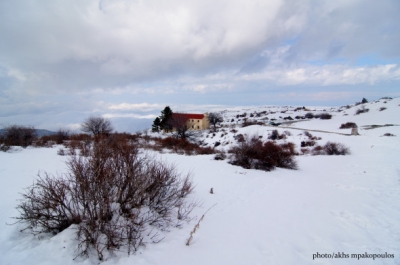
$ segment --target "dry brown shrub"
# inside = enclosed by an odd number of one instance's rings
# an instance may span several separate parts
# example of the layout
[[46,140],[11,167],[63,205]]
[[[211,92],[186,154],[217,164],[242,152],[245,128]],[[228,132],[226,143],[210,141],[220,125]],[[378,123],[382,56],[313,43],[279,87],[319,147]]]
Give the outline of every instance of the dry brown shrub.
[[346,122],[348,123],[341,124],[340,128],[338,129],[344,129],[353,128],[357,128],[357,127],[356,123],[352,122]]
[[295,152],[293,143],[289,143],[280,145],[270,141],[263,143],[257,135],[252,137],[247,137],[244,142],[239,143],[239,144],[228,151],[232,154],[230,162],[231,164],[240,166],[249,169],[258,169],[268,171],[272,170],[277,167],[292,169],[297,169],[297,164],[294,158]]
[[4,130],[4,134],[2,137],[2,142],[4,146],[20,146],[24,148],[25,148],[30,145],[35,141],[37,137],[35,128],[32,126],[11,125],[3,128]]
[[108,141],[104,140],[91,144],[89,157],[71,156],[67,164],[69,169],[68,174],[56,177],[46,173],[39,175],[33,185],[27,188],[22,195],[23,198],[17,208],[21,214],[16,219],[24,223],[36,234],[44,232],[57,233],[75,224],[78,243],[78,254],[84,256],[94,253],[102,260],[116,250],[134,253],[143,242],[144,231],[152,227],[164,230],[171,226],[180,226],[183,221],[190,219],[189,213],[197,204],[193,202],[186,202],[186,197],[193,191],[193,185],[189,175],[183,177],[178,173],[173,165],[169,165],[139,154],[136,146],[128,142],[121,142],[111,145]]
[[331,142],[327,142],[324,146],[318,146],[320,145],[315,146],[312,150],[312,155],[346,155],[350,154],[350,152],[349,148],[340,143]]
[[167,137],[168,138],[160,139],[156,139],[154,140],[158,141],[158,145],[162,148],[166,148],[173,151],[174,152],[180,154],[193,155],[214,154],[215,152],[213,148],[209,147],[202,147],[197,144],[189,142],[187,139],[183,138]]

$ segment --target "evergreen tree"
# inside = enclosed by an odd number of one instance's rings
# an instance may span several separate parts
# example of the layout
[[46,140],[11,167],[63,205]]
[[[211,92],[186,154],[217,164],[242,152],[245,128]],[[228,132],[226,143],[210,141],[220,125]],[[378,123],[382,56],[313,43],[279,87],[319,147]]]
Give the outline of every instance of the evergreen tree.
[[156,117],[154,121],[153,122],[152,128],[152,132],[159,132],[160,130],[160,124],[161,122],[159,117]]
[[161,118],[160,125],[160,129],[167,131],[173,130],[172,129],[172,127],[170,123],[171,117],[173,112],[169,106],[166,106],[162,112],[161,110],[160,120]]

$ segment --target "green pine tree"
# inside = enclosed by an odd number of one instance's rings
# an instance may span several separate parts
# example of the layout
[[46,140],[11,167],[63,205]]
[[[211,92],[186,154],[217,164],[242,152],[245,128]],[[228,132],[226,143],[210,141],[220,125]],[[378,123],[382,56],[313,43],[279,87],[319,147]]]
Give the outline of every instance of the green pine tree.
[[168,106],[166,106],[162,112],[161,110],[160,121],[160,129],[167,131],[173,130],[172,129],[172,125],[171,127],[170,121],[172,114],[173,113],[171,108]]
[[160,130],[160,126],[161,122],[159,116],[158,118],[157,116],[153,122],[152,128],[152,132],[159,132]]

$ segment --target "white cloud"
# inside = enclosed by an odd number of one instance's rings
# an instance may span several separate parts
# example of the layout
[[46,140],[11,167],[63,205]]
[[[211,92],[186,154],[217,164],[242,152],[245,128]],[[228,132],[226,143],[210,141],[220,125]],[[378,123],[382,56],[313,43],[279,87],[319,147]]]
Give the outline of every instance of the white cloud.
[[131,114],[112,113],[108,113],[101,115],[106,118],[126,118],[143,119],[153,119],[158,116],[157,115],[149,114],[149,115]]
[[20,71],[16,69],[10,69],[8,72],[8,76],[13,78],[17,78],[16,79],[23,82],[24,81],[27,79],[25,75]]
[[379,83],[395,80],[400,80],[400,67],[395,64],[390,64],[384,65],[358,67],[353,67],[346,65],[326,65],[322,66],[306,65],[302,65],[301,67],[283,68],[267,68],[262,72],[251,74],[246,74],[240,75],[237,79],[239,80],[252,81],[266,81],[285,86],[306,85],[332,86],[337,85],[351,85],[360,84],[373,85]]
[[108,106],[108,109],[113,110],[131,110],[148,111],[157,110],[162,108],[162,106],[158,104],[152,104],[144,103],[136,104],[123,103],[119,104],[115,104]]

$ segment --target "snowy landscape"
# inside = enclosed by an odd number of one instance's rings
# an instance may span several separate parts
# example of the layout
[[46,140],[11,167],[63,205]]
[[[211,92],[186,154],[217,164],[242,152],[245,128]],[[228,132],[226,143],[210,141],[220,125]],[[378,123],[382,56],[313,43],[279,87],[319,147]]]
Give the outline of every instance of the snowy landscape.
[[[38,173],[46,172],[56,176],[67,172],[68,155],[62,156],[57,154],[62,146],[58,145],[48,148],[29,147],[25,148],[15,147],[6,152],[0,152],[0,176],[2,180],[0,195],[0,264],[8,265],[29,264],[116,264],[120,265],[137,264],[202,264],[400,264],[400,114],[400,98],[382,98],[363,104],[353,104],[341,107],[285,106],[242,107],[219,110],[224,121],[218,125],[217,131],[207,130],[196,140],[204,147],[211,147],[223,153],[239,143],[237,139],[256,136],[264,142],[277,130],[282,139],[274,139],[279,144],[290,142],[295,143],[297,170],[279,168],[269,171],[243,168],[229,164],[229,153],[224,160],[215,160],[216,155],[185,155],[173,153],[168,150],[157,151],[146,149],[140,151],[155,158],[176,166],[177,171],[184,175],[190,173],[195,187],[188,199],[199,202],[191,214],[192,218],[178,227],[171,226],[165,231],[157,231],[160,242],[152,243],[150,238],[145,238],[144,243],[135,253],[129,255],[123,250],[114,252],[101,261],[93,254],[89,258],[77,256],[77,243],[74,225],[55,235],[42,233],[34,237],[24,223],[14,224],[19,213],[16,208],[24,190],[35,181]],[[312,147],[301,147],[301,142],[309,141],[313,137],[315,144],[322,146],[329,142],[340,143],[349,149],[349,155],[314,155]],[[359,135],[351,135],[351,128],[339,129],[341,125],[350,122],[356,123]],[[303,118],[307,113],[332,115],[329,119]],[[148,136],[165,137],[160,133],[149,132]],[[188,246],[188,239],[198,223]]]

